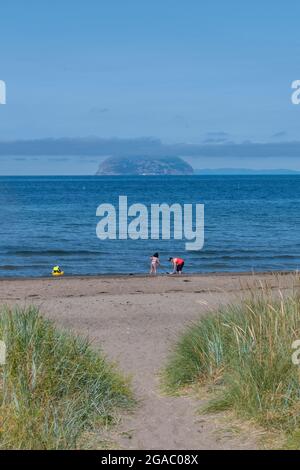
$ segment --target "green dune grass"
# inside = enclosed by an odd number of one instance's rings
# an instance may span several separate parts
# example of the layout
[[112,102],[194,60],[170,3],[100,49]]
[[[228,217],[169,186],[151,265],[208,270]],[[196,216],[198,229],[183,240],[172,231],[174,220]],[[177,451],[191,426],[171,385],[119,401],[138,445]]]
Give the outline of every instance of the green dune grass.
[[7,349],[6,363],[0,367],[1,378],[0,389],[1,396],[0,415],[0,449],[61,449],[76,448],[84,431],[103,426],[114,422],[118,408],[131,408],[133,401],[128,383],[102,355],[91,348],[87,340],[56,329],[53,323],[43,318],[35,307],[24,309],[1,308],[0,317],[0,339],[5,342]]
[[[196,323],[190,325],[179,340],[172,353],[165,372],[165,381],[169,390],[174,391],[191,384],[212,385],[213,394],[205,411],[234,410],[238,416],[254,420],[266,428],[279,433],[284,432],[289,438],[289,442],[293,442],[293,436],[300,436],[300,368],[292,363],[292,342],[300,338],[300,301],[296,293],[286,297],[273,295],[265,291],[256,294],[252,294],[251,298],[235,305],[230,305],[200,317]],[[300,442],[297,438],[293,446],[300,446]]]

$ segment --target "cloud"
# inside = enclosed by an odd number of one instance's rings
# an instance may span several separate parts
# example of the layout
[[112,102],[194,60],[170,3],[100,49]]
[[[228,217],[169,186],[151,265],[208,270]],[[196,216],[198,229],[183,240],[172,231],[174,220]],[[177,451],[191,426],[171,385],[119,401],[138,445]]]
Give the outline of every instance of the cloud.
[[206,133],[206,136],[214,138],[224,138],[229,137],[229,134],[223,131],[212,131],[214,132],[210,132]]
[[52,158],[48,158],[48,160],[54,161],[61,162],[69,161],[69,158],[65,157],[56,157]]
[[227,142],[228,141],[227,138],[218,137],[216,138],[208,138],[203,141],[204,144],[210,144],[217,143],[215,144]]
[[271,137],[274,138],[279,138],[283,137],[287,135],[287,132],[285,131],[282,131],[278,132],[272,135]]
[[219,144],[223,143],[228,142],[229,134],[223,131],[211,131],[213,132],[208,132],[204,135],[207,137],[203,140],[203,144]]
[[248,141],[241,143],[228,142],[193,144],[182,143],[174,144],[164,144],[159,139],[151,138],[121,139],[115,138],[105,139],[95,138],[67,138],[55,139],[49,138],[36,140],[0,142],[0,156],[47,156],[62,157],[71,156],[94,157],[105,157],[110,155],[119,156],[147,156],[152,157],[161,156],[170,157],[177,156],[198,158],[196,157],[240,158],[238,159],[251,157],[262,158],[291,157],[300,158],[300,141],[288,142],[280,142],[258,143]]
[[109,112],[109,108],[105,107],[101,107],[95,106],[89,109],[89,115],[94,116],[100,116],[104,114]]

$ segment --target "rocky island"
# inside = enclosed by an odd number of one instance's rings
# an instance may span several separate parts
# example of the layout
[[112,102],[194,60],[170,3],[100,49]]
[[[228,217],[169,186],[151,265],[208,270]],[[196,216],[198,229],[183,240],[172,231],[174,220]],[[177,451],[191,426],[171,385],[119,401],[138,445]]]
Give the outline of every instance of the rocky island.
[[179,157],[148,157],[109,157],[104,161],[100,165],[96,175],[190,175],[194,173],[193,169],[189,164]]

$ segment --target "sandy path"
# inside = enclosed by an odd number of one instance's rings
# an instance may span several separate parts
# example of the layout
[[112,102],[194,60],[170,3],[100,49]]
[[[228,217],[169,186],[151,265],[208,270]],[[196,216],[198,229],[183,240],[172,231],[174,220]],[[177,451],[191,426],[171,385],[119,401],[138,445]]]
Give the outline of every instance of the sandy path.
[[[190,397],[167,397],[160,392],[158,375],[165,362],[171,346],[186,323],[193,320],[209,308],[228,301],[241,294],[241,287],[255,282],[254,276],[223,275],[213,276],[169,277],[146,278],[142,277],[96,278],[74,278],[0,281],[0,302],[12,304],[17,302],[22,305],[32,303],[39,305],[44,313],[62,326],[87,335],[93,340],[95,347],[100,346],[110,358],[117,362],[121,370],[132,377],[135,392],[140,404],[133,414],[123,417],[114,437],[118,447],[137,449],[237,449],[256,447],[253,439],[242,436],[235,436],[220,428],[220,423],[211,416],[201,416],[197,411],[202,402]],[[284,275],[279,279],[283,288],[291,283],[289,276]],[[267,275],[261,277],[274,284],[274,279]]]

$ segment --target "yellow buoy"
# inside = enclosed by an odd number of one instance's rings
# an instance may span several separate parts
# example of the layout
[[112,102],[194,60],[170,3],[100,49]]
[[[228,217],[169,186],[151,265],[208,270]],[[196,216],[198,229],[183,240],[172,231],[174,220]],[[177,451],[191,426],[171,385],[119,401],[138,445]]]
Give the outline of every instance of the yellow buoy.
[[54,266],[56,267],[53,267],[52,271],[52,275],[57,277],[58,276],[63,276],[64,274],[64,270],[63,272],[59,266]]

